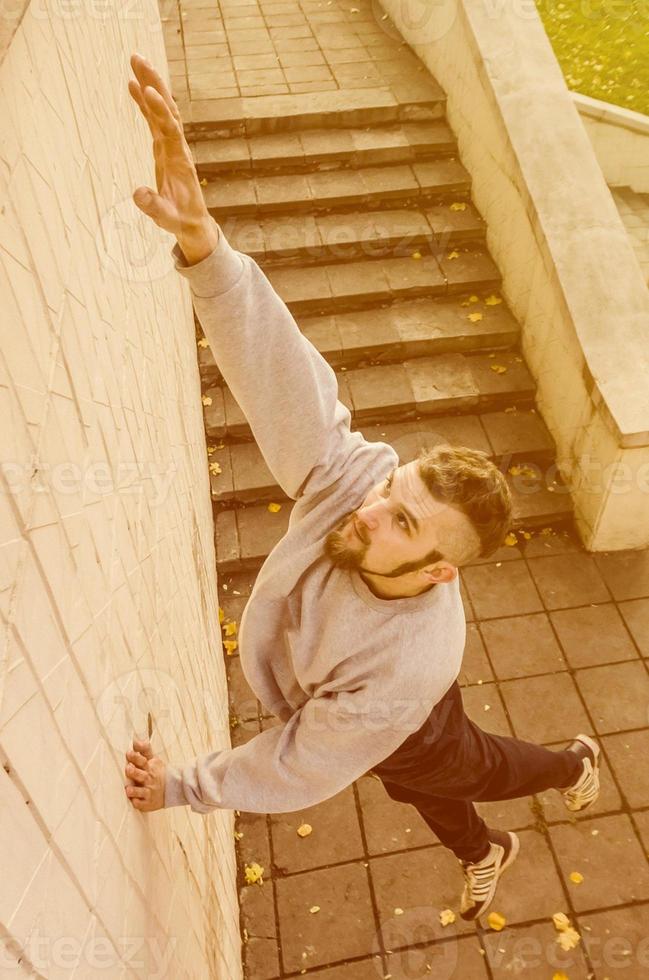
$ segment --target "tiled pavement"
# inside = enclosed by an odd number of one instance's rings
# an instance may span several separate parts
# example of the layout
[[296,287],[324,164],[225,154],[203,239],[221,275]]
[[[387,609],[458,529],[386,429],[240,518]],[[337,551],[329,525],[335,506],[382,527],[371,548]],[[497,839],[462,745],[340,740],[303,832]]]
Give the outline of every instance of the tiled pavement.
[[[244,947],[248,977],[260,980],[299,974],[302,970],[323,980],[351,980],[382,977],[501,978],[520,976],[548,980],[560,969],[570,978],[641,977],[649,970],[649,780],[646,762],[649,744],[649,552],[586,554],[570,531],[539,535],[466,568],[461,575],[469,636],[460,680],[467,712],[483,729],[561,748],[580,730],[596,735],[604,755],[601,797],[591,812],[575,818],[566,811],[557,792],[512,801],[477,804],[489,825],[520,832],[521,856],[503,881],[494,908],[508,920],[505,931],[493,934],[486,923],[440,926],[439,911],[457,908],[462,877],[454,857],[439,844],[413,807],[390,800],[379,780],[367,774],[334,798],[305,811],[271,815],[241,814],[237,821],[240,867],[257,862],[265,868],[264,885],[241,885],[242,923],[248,934]],[[234,744],[242,743],[270,724],[243,678],[236,653],[228,659]],[[241,573],[221,578],[221,601],[227,618],[239,621],[255,573]],[[565,911],[583,939],[577,949],[565,954],[558,948],[551,915]],[[296,831],[305,822],[313,832],[302,839]],[[568,876],[578,870],[584,878],[574,885]]]
[[[244,957],[249,980],[307,975],[326,980],[429,977],[458,980],[520,976],[543,980],[563,971],[570,979],[649,975],[649,781],[644,753],[649,747],[649,552],[587,554],[575,539],[565,507],[557,507],[547,486],[522,494],[519,543],[463,570],[462,582],[468,627],[461,681],[467,712],[485,729],[559,747],[581,730],[598,736],[604,755],[602,795],[592,813],[574,819],[554,794],[478,806],[490,825],[520,831],[522,853],[502,884],[495,907],[508,921],[503,932],[461,922],[441,927],[439,910],[458,907],[461,877],[456,860],[436,840],[413,808],[389,799],[378,779],[366,775],[339,795],[307,811],[273,815],[239,814],[237,824]],[[367,437],[391,440],[403,457],[426,433],[484,450],[501,464],[538,462],[547,470],[554,446],[533,407],[533,390],[516,350],[518,326],[504,306],[484,303],[500,282],[482,242],[484,231],[443,118],[443,102],[433,83],[368,0],[280,2],[182,0],[165,24],[175,94],[199,141],[193,145],[209,206],[235,245],[257,257],[295,314],[301,328],[338,371],[341,396]],[[291,502],[271,517],[266,506],[278,490],[208,352],[200,347],[207,434],[212,450],[220,599],[227,620],[239,621],[259,564],[285,528]],[[233,745],[242,743],[276,720],[263,717],[234,653],[227,657]],[[577,950],[561,952],[551,918],[558,911],[567,913],[582,937]],[[264,868],[263,884],[245,885],[244,868],[255,862]],[[508,370],[494,377],[485,358],[492,356]],[[306,838],[296,833],[303,822],[314,828]],[[573,870],[584,875],[580,885],[569,880]],[[414,248],[421,249],[421,263],[411,263]],[[467,309],[483,314],[468,323]]]

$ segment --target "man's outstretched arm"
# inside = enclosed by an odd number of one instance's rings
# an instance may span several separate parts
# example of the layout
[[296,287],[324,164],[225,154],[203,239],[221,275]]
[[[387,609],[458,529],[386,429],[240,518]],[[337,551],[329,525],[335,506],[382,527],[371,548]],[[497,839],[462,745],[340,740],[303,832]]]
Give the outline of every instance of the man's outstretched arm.
[[160,227],[175,235],[178,243],[171,249],[177,271],[190,282],[194,306],[218,366],[230,390],[247,419],[267,465],[286,494],[294,499],[305,492],[316,493],[335,482],[351,452],[365,442],[360,433],[350,433],[351,413],[338,399],[337,376],[313,345],[301,333],[293,317],[255,261],[232,248],[206,208],[190,149],[185,139],[178,110],[162,79],[147,61],[135,55],[130,60],[138,82],[129,81],[129,91],[145,116],[153,137],[157,190],[138,188],[132,197],[139,208]]

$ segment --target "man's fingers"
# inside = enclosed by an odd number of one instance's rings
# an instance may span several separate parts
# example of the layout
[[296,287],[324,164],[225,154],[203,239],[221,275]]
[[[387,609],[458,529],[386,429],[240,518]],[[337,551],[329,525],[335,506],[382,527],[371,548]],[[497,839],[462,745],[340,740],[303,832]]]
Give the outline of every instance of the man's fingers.
[[150,797],[150,789],[139,786],[127,786],[125,788],[127,797],[132,800],[138,799],[143,800],[148,800]]
[[157,121],[154,116],[146,105],[140,85],[136,81],[130,80],[128,83],[128,89],[131,96],[136,103],[142,115],[145,119],[148,125],[151,135],[154,139],[160,136],[161,134]]
[[152,111],[163,135],[168,137],[177,138],[180,143],[182,136],[182,128],[179,121],[168,105],[164,98],[156,88],[150,85],[146,85],[142,90],[145,105]]
[[144,755],[138,752],[128,751],[126,753],[126,757],[129,762],[141,768],[145,768],[146,766],[147,760]]
[[142,212],[152,219],[161,227],[172,232],[178,220],[177,210],[174,205],[149,187],[138,187],[133,194],[133,201]]
[[131,66],[143,90],[147,86],[151,86],[157,91],[175,120],[180,124],[180,115],[173,97],[166,84],[159,73],[147,59],[137,54],[133,54],[130,60]]
[[147,782],[149,778],[149,773],[145,770],[137,767],[129,762],[125,768],[125,775],[137,783],[143,784]]
[[153,758],[153,751],[149,740],[140,740],[134,737],[133,746],[134,751],[140,753],[148,760]]

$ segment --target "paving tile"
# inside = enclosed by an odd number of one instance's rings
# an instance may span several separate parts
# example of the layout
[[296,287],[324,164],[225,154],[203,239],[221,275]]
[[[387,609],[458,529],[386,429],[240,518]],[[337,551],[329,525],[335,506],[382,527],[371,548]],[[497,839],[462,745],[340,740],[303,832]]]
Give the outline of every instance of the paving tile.
[[399,248],[391,250],[393,255],[410,256],[415,248],[414,242],[426,242],[431,240],[431,232],[424,217],[417,211],[402,209],[371,212],[371,216],[375,233],[379,237],[381,242],[395,242]]
[[350,158],[354,150],[354,144],[350,131],[343,129],[334,129],[323,128],[319,129],[310,129],[296,134],[300,141],[305,156],[324,156],[330,159],[341,159]]
[[[480,248],[469,248],[458,245],[448,253],[444,248],[437,257],[441,269],[447,279],[449,293],[479,289],[498,288],[501,280],[500,273],[489,254]],[[449,259],[449,255],[456,254],[457,258]]]
[[590,723],[578,696],[574,680],[565,672],[500,682],[500,689],[506,704],[515,734],[518,738],[537,743],[542,743],[571,738],[579,732],[590,730]]
[[300,319],[299,327],[303,334],[329,362],[336,366],[343,361],[343,343],[335,314],[316,317],[305,317]]
[[435,259],[429,256],[424,256],[419,260],[398,257],[384,259],[382,263],[390,288],[396,297],[405,297],[418,294],[433,295],[442,295],[446,289],[445,279]]
[[433,358],[423,357],[404,361],[404,366],[413,394],[416,407],[419,412],[441,412],[448,408],[467,408],[477,403],[477,390],[471,372],[463,355],[450,353],[437,355]]
[[548,980],[553,976],[558,977],[562,973],[571,978],[585,978],[588,974],[588,967],[581,948],[564,952],[557,943],[557,933],[551,921],[510,927],[499,933],[488,932],[482,937],[487,959],[494,980],[507,980],[511,977],[521,976],[528,980]]
[[277,931],[273,903],[273,883],[265,880],[263,885],[248,885],[241,889],[239,896],[242,925],[247,931],[251,941],[243,944],[244,961],[248,975],[269,980],[279,976],[279,962],[277,946]]
[[256,863],[260,864],[264,869],[264,882],[272,876],[272,869],[270,845],[270,838],[266,814],[242,812],[236,819],[236,831],[243,835],[236,843],[239,868]]
[[335,171],[322,171],[308,174],[305,178],[308,184],[310,196],[314,202],[325,204],[330,207],[360,203],[364,198],[366,189],[358,171],[333,170]]
[[[507,400],[510,391],[529,391],[531,395],[534,390],[534,382],[522,358],[516,352],[499,351],[494,358],[481,353],[473,355],[470,359],[472,372],[482,396],[496,396],[504,393]],[[491,367],[496,364],[507,368],[506,373],[496,373]]]
[[501,679],[524,677],[531,674],[550,673],[566,669],[567,665],[552,629],[547,614],[539,613],[529,615],[510,617],[481,622],[481,632],[497,677]]
[[[470,201],[450,202],[446,201],[422,209],[433,232],[437,243],[441,250],[453,244],[468,241],[483,240],[486,233],[486,224]],[[457,210],[450,208],[453,203],[465,203],[465,210]]]
[[[224,448],[212,454],[209,458],[209,464],[218,463],[220,470],[219,474],[210,470],[210,484],[211,494],[213,499],[223,499],[233,494],[234,488],[234,480],[232,470],[232,464],[229,446]],[[210,431],[206,424],[206,432]]]
[[625,662],[608,666],[600,666],[579,670],[575,675],[579,688],[593,720],[596,730],[600,733],[608,733],[643,727],[648,724],[649,688],[649,678],[643,662]]
[[479,620],[542,611],[542,605],[524,561],[520,560],[504,563],[498,568],[492,563],[469,567],[464,568],[464,580]]
[[388,283],[381,262],[351,262],[327,266],[326,270],[332,295],[341,296],[358,301],[375,299],[382,296],[387,296],[389,289]]
[[[242,560],[256,560],[267,556],[270,551],[286,532],[288,527],[292,504],[283,504],[280,512],[269,515],[266,506],[245,508],[237,512],[237,523],[239,535]],[[273,520],[268,520],[271,515]]]
[[236,519],[234,511],[223,511],[216,516],[215,527],[215,539],[217,559],[219,564],[223,564],[236,561],[240,554],[240,547]]
[[646,856],[649,858],[649,810],[642,811],[637,811],[633,813],[633,821],[639,832]]
[[[355,956],[366,956],[374,952],[375,928],[366,867],[357,863],[349,863],[337,867],[312,871],[277,879],[276,888],[281,943],[285,971],[289,972],[324,965]],[[317,905],[321,910],[313,915],[310,908]]]
[[[466,937],[419,947],[410,946],[388,957],[388,975],[395,978],[419,978],[432,977],[441,980],[484,980],[488,977],[478,937]],[[405,937],[398,931],[398,924],[395,919],[395,938],[398,942]],[[417,942],[415,930],[412,934],[412,943]]]
[[[547,841],[539,831],[532,829],[518,831],[520,850],[517,859],[507,872],[499,886],[497,899],[492,909],[499,912],[512,925],[532,919],[550,919],[553,914],[566,906],[560,879],[555,867]],[[543,887],[539,889],[539,878],[542,874]]]
[[494,676],[485,651],[484,643],[476,623],[469,623],[466,629],[466,644],[462,661],[462,666],[458,680],[461,686],[477,684],[479,681],[483,682],[493,680]]
[[225,409],[223,389],[219,386],[214,386],[207,389],[204,393],[204,398],[210,399],[210,404],[204,404],[204,416],[206,428],[209,433],[211,438],[220,439],[226,434],[226,424]]
[[561,644],[571,666],[576,668],[633,659],[637,659],[638,654],[621,617],[615,605],[611,603],[599,604],[572,609],[556,611],[550,614],[550,619],[558,635]]
[[414,397],[407,373],[403,365],[398,364],[383,366],[377,378],[376,369],[362,368],[348,371],[346,376],[354,407],[357,418],[370,417],[378,412],[392,412],[407,407],[414,409]]
[[234,492],[239,500],[256,500],[263,492],[273,492],[283,500],[283,495],[277,486],[277,482],[267,465],[257,444],[253,442],[239,444],[231,446],[231,455],[233,470],[233,482]]
[[[439,844],[414,851],[371,858],[369,862],[378,910],[381,931],[388,949],[396,950],[417,943],[474,932],[475,926],[457,916],[455,923],[443,927],[439,920],[439,911],[448,908],[458,909],[463,883],[459,862],[451,851]],[[403,909],[403,914],[395,913],[395,909]]]
[[523,542],[524,546],[524,554],[526,558],[539,557],[547,557],[562,554],[580,552],[582,547],[573,529],[560,529],[548,528],[552,532],[546,535],[539,533],[533,536],[531,540]]
[[359,959],[352,962],[335,966],[321,970],[309,971],[308,976],[321,980],[379,980],[384,974],[381,964],[381,959],[379,954],[371,958]]
[[600,572],[616,600],[622,600],[649,597],[649,548],[638,551],[629,551],[595,555],[595,561]]
[[[293,873],[340,862],[362,859],[363,855],[363,846],[353,790],[351,786],[314,807],[292,812],[272,814],[270,818],[275,864],[283,873]],[[312,833],[303,839],[296,831],[303,823],[312,826]]]
[[609,757],[610,763],[630,806],[634,808],[649,806],[649,768],[646,764],[649,748],[649,728],[645,730],[604,736],[602,742]]
[[[247,420],[241,409],[228,388],[223,388],[223,395],[227,431],[228,435],[239,434],[245,434],[249,429]],[[208,426],[207,430],[210,437],[214,437],[214,432]]]
[[511,736],[512,733],[496,683],[485,683],[483,684],[462,688],[462,698],[466,713],[473,722],[484,731],[500,735]]
[[356,172],[367,194],[379,197],[382,200],[401,197],[407,195],[416,195],[419,190],[419,186],[413,174],[411,167],[407,165],[394,165],[390,166],[359,168]]
[[321,239],[314,217],[309,215],[295,215],[261,219],[260,226],[264,243],[264,250],[266,258],[280,257],[285,258],[296,256],[306,253],[307,257],[317,257],[321,244]]
[[[622,808],[622,800],[613,778],[606,758],[601,753],[600,758],[600,794],[597,800],[588,811],[589,818],[602,814],[618,811]],[[542,809],[544,819],[548,824],[579,821],[582,817],[571,812],[566,809],[561,793],[554,789],[549,789],[535,795]],[[549,744],[545,747],[561,750],[567,747],[568,739],[560,742]],[[592,729],[587,729],[587,733],[592,733]],[[576,727],[573,734],[577,734]]]
[[553,556],[532,558],[527,561],[532,576],[548,610],[584,605],[592,603],[605,603],[610,599],[610,595],[591,555],[579,553]]
[[414,159],[414,149],[400,126],[391,130],[374,128],[358,129],[353,132],[352,139],[356,155],[353,162],[361,162],[365,154],[371,153],[373,163],[388,163],[410,159]]
[[[577,911],[593,910],[649,898],[649,877],[646,858],[636,836],[629,817],[625,813],[588,819],[584,817],[577,823],[551,826],[549,830],[551,840],[572,904]],[[578,870],[584,879],[578,886],[569,881],[569,874]],[[598,830],[597,836],[593,836],[592,830]],[[559,903],[554,911],[562,907]]]
[[646,939],[649,934],[649,905],[637,905],[621,909],[610,909],[602,912],[578,915],[578,930],[582,937],[582,945],[589,958],[596,973],[597,980],[617,980],[617,978],[638,978],[646,976],[649,969],[649,946]]
[[459,161],[450,159],[441,159],[430,161],[418,161],[412,164],[412,171],[419,187],[426,193],[432,192],[447,193],[469,191],[471,179],[467,171]]
[[228,702],[232,713],[242,720],[255,719],[258,714],[258,702],[246,679],[242,669],[239,656],[228,657],[227,664]]
[[256,199],[260,208],[270,209],[283,207],[290,204],[297,204],[310,201],[310,188],[306,177],[298,174],[288,175],[266,176],[257,178],[253,185],[256,190]]
[[365,830],[368,852],[373,855],[430,845],[435,839],[433,833],[417,810],[413,805],[393,800],[388,794],[380,779],[372,775],[364,775],[357,782],[363,825]]
[[341,349],[347,360],[351,357],[357,358],[368,357],[387,360],[392,359],[397,360],[400,352],[399,338],[389,310],[371,309],[337,315],[335,321],[341,343]]
[[266,271],[272,285],[287,305],[298,305],[302,307],[308,304],[316,306],[322,302],[328,300],[331,295],[331,287],[326,271],[326,267],[307,267],[298,269],[288,268],[279,268]]
[[485,821],[490,828],[502,830],[518,830],[534,827],[536,820],[536,815],[533,809],[533,797],[526,796],[499,801],[479,802],[474,803],[477,812]]
[[499,454],[525,452],[530,453],[554,449],[554,442],[548,430],[540,416],[536,413],[522,411],[515,413],[508,413],[503,411],[490,413],[484,419],[485,429],[495,453]]
[[649,599],[637,599],[619,603],[618,608],[638,647],[642,656],[649,657]]

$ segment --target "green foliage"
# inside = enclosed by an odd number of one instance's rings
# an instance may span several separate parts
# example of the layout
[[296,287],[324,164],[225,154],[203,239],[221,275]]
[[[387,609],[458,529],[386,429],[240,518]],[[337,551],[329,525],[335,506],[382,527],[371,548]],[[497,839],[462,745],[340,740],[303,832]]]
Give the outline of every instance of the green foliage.
[[580,93],[649,115],[649,0],[572,0],[568,2],[553,0],[536,0],[538,9],[569,88]]

